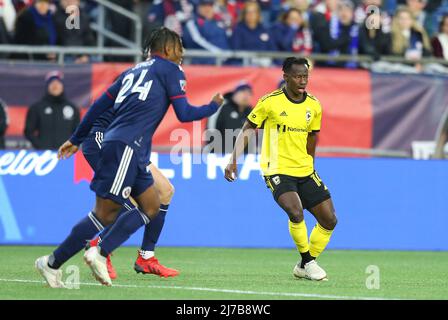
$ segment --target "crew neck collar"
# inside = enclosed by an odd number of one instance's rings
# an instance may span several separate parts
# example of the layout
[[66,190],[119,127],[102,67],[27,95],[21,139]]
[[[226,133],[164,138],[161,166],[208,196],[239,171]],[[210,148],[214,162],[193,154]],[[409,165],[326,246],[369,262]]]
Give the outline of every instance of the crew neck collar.
[[285,95],[289,101],[295,104],[300,104],[304,102],[306,100],[307,96],[307,92],[305,91],[303,95],[303,98],[300,100],[295,100],[290,97],[287,92],[285,87],[283,87],[282,90]]

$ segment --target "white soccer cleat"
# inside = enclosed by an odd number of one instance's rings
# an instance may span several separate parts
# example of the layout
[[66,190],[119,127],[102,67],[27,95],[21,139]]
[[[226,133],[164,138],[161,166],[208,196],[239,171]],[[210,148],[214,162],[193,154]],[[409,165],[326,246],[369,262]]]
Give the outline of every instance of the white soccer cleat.
[[54,288],[65,288],[65,286],[62,280],[62,271],[59,269],[53,269],[48,266],[48,262],[49,256],[47,255],[48,256],[43,256],[38,258],[35,262],[35,267],[37,270],[45,280],[49,287]]
[[319,266],[315,260],[312,260],[304,265],[305,277],[310,280],[318,281],[327,280],[327,276],[325,271]]
[[301,268],[301,259],[295,266],[293,270],[293,273],[294,277],[301,279],[307,278],[306,276],[306,272],[304,268]]
[[93,275],[97,281],[106,286],[111,286],[112,284],[107,268],[107,262],[106,257],[102,257],[97,246],[89,248],[84,255],[84,260],[91,270]]

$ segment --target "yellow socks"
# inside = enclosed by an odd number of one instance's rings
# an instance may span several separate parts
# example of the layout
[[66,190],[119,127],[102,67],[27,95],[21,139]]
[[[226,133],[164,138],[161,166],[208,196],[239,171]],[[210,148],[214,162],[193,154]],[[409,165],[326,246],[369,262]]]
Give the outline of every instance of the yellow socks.
[[294,223],[289,220],[289,230],[292,238],[299,252],[302,253],[309,251],[309,249],[307,229],[306,225],[305,220],[303,220],[299,223]]
[[325,229],[317,223],[315,227],[313,229],[310,236],[310,241],[309,250],[312,257],[316,258],[323,252],[329,241],[333,230],[327,230]]

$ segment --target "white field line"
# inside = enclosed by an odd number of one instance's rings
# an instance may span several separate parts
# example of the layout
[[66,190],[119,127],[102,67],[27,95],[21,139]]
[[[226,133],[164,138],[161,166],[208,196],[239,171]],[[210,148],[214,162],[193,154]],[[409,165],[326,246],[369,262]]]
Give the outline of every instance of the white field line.
[[[315,294],[292,292],[276,292],[256,291],[252,291],[228,289],[209,288],[201,287],[177,286],[169,286],[151,285],[143,286],[127,284],[113,284],[113,287],[122,288],[138,288],[143,289],[147,288],[177,290],[192,291],[213,292],[234,294],[249,295],[274,296],[279,297],[294,297],[327,299],[350,300],[397,300],[395,299],[376,297],[350,296],[345,296],[321,294]],[[30,283],[34,283],[45,284],[45,281],[18,279],[4,279],[0,278],[0,282]],[[91,286],[101,286],[101,284],[97,283],[82,282],[78,285]]]

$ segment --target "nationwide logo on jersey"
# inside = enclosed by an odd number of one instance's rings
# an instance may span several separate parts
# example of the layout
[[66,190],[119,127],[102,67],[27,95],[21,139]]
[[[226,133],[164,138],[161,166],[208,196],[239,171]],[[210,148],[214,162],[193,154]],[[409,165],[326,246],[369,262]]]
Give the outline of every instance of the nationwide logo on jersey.
[[306,120],[308,124],[311,120],[311,111],[308,109],[306,112]]
[[178,81],[180,82],[180,87],[183,92],[186,92],[186,80],[182,80]]

